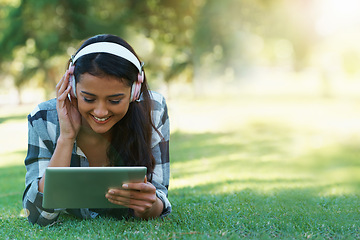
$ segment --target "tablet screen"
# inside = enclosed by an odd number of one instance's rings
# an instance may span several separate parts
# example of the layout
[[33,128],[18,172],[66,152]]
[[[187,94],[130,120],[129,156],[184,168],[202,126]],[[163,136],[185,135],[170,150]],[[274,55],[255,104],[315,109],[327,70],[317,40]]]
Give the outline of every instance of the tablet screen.
[[45,174],[44,192],[43,203],[43,207],[51,209],[58,208],[120,208],[124,207],[109,202],[106,198],[105,195],[110,188],[121,188],[122,184],[128,182],[143,182],[146,174],[147,168],[145,167],[47,167]]

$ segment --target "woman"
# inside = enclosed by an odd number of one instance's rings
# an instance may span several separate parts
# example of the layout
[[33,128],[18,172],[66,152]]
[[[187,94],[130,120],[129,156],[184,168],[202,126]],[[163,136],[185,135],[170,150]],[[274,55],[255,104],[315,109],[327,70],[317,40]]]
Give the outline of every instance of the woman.
[[[97,35],[85,41],[70,61],[70,66],[56,87],[57,98],[40,104],[28,117],[29,135],[28,153],[25,162],[27,171],[26,176],[26,187],[23,197],[23,206],[28,215],[29,221],[43,226],[54,223],[61,212],[65,211],[82,218],[94,218],[99,215],[108,215],[120,218],[134,216],[143,219],[167,216],[171,211],[171,205],[167,198],[169,178],[169,123],[166,104],[164,98],[159,94],[149,91],[142,64],[131,46],[121,38],[111,35]],[[72,166],[147,166],[147,181],[143,183],[131,183],[123,185],[121,189],[110,189],[105,197],[112,203],[124,206],[127,208],[102,209],[42,209],[42,202],[45,176],[44,172],[47,167],[68,167]]]

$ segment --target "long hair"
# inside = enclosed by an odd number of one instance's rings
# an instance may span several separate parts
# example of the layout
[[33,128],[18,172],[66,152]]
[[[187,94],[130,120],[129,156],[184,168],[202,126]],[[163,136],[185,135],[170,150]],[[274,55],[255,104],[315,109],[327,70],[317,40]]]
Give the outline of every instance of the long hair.
[[[152,154],[151,147],[152,130],[156,129],[152,121],[151,114],[151,102],[149,90],[147,83],[145,72],[144,73],[144,81],[141,87],[141,102],[135,101],[130,103],[127,113],[120,121],[113,126],[111,143],[107,151],[107,155],[111,166],[147,166],[147,175],[151,176],[155,166],[155,160]],[[75,66],[74,73],[76,84],[79,80],[81,74],[88,73],[94,76],[101,77],[109,75],[117,78],[128,86],[131,87],[134,82],[137,81],[138,69],[132,63],[125,59],[108,53],[92,53],[81,57],[76,61]],[[77,51],[78,52],[87,45],[98,42],[111,42],[121,45],[129,50],[139,59],[131,46],[124,40],[116,36],[107,34],[105,35],[97,35],[85,41]]]

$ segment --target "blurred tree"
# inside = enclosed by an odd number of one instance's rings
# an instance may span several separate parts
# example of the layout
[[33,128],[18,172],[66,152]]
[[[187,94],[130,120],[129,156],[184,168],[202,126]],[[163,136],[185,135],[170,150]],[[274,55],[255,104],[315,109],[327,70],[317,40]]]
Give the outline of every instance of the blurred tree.
[[[119,35],[129,40],[128,35],[137,35],[153,44],[146,57],[148,68],[167,83],[176,79],[178,75],[186,76],[187,81],[192,81],[193,77],[198,80],[210,76],[214,78],[226,72],[233,72],[239,74],[262,59],[276,64],[280,61],[292,62],[293,57],[295,66],[302,66],[309,48],[309,39],[307,34],[302,35],[305,28],[293,12],[289,10],[289,4],[284,0],[226,0],[222,1],[210,0],[188,0],[178,1],[156,0],[111,0],[104,2],[93,0],[2,0],[0,14],[3,20],[0,24],[0,59],[2,71],[10,74],[9,62],[12,62],[11,74],[19,89],[36,74],[37,78],[42,77],[38,84],[52,90],[65,67],[67,55],[73,54],[81,40],[100,33],[109,33]],[[143,40],[142,48],[148,47]]]
[[[228,66],[233,68],[246,67],[254,63],[250,56],[255,52],[259,52],[262,56],[256,55],[257,59],[267,56],[269,61],[276,61],[277,50],[282,51],[285,55],[286,47],[293,49],[294,64],[300,68],[304,66],[304,62],[310,50],[311,42],[313,41],[314,34],[311,27],[311,19],[306,19],[306,16],[300,18],[295,12],[306,9],[308,1],[293,1],[275,0],[271,1],[265,0],[226,0],[222,1],[208,0],[201,10],[196,26],[193,45],[197,63],[201,63],[206,53],[212,53],[213,62],[218,63],[217,66],[224,70]],[[265,51],[268,45],[271,49],[269,56]]]
[[144,2],[139,0],[109,1],[105,4],[99,1],[91,0],[66,0],[62,1],[30,0],[21,0],[18,5],[8,6],[5,14],[5,24],[1,25],[0,46],[5,54],[0,57],[0,61],[12,61],[17,49],[27,50],[23,47],[30,41],[36,46],[32,52],[25,51],[25,58],[38,58],[37,65],[30,67],[38,70],[28,74],[27,66],[21,68],[15,78],[19,78],[17,86],[19,88],[25,83],[37,72],[41,71],[45,77],[39,83],[47,89],[52,89],[58,79],[54,78],[59,74],[50,74],[57,71],[59,63],[50,60],[57,55],[62,55],[67,52],[68,46],[72,46],[80,40],[99,33],[110,33],[118,35],[124,35],[126,31],[130,29],[151,39],[156,43],[152,55],[152,59],[147,66],[155,71],[160,72],[164,80],[168,82],[185,69],[191,69],[193,64],[192,53],[192,38],[196,12],[203,2],[196,0],[176,1],[154,0]]
[[[15,86],[19,89],[37,73],[42,72],[43,77],[39,84],[48,90],[53,89],[58,80],[59,72],[59,61],[52,61],[56,56],[63,55],[67,52],[68,47],[72,46],[85,38],[103,31],[120,33],[125,27],[120,24],[122,15],[118,14],[113,14],[111,22],[107,19],[103,20],[96,9],[96,4],[91,4],[91,0],[64,0],[60,1],[32,0],[21,0],[18,5],[7,6],[3,11],[4,19],[4,23],[0,25],[2,34],[0,36],[0,49],[3,54],[0,57],[1,62],[11,61],[16,65],[22,65],[22,67],[11,71],[11,74],[14,78]],[[109,9],[121,9],[114,0],[111,4],[106,4]],[[10,73],[10,69],[3,67],[7,64],[2,64],[2,71]],[[32,64],[29,64],[29,59],[31,59]],[[66,67],[64,61],[63,70]],[[21,57],[16,57],[16,55],[21,55]]]
[[194,67],[193,48],[193,38],[195,25],[197,21],[197,14],[205,2],[202,0],[190,0],[178,1],[156,0],[145,1],[139,0],[132,1],[131,8],[136,15],[133,19],[133,26],[140,33],[154,42],[154,49],[151,56],[149,57],[148,66],[153,72],[157,72],[167,85],[183,72],[187,70],[188,74],[186,81],[192,81],[192,75]]

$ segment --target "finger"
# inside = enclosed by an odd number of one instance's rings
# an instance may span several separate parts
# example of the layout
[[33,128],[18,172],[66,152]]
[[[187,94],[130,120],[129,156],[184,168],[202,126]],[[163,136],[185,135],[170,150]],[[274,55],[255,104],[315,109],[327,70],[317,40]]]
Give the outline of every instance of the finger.
[[65,79],[69,71],[67,69],[64,74],[56,86],[58,88],[59,88]]
[[63,77],[61,81],[57,84],[60,86],[57,86],[57,93],[58,97],[60,95],[68,88],[69,84],[69,73],[67,70]]
[[122,204],[120,205],[128,204],[130,205],[149,204],[151,205],[156,202],[156,198],[157,198],[155,193],[143,193],[136,191],[130,191],[124,195],[119,195],[107,193],[105,196],[106,198],[111,200],[120,202]]
[[58,98],[57,96],[58,101],[66,101],[67,97],[68,99],[68,94],[70,93],[71,87],[72,86],[68,85],[67,88],[60,93],[60,90],[59,93]]
[[68,94],[70,90],[70,88],[67,88],[61,95],[57,96],[57,108],[58,110],[66,108],[69,105],[67,104],[71,104],[68,98]]
[[114,189],[110,189],[107,193],[107,196],[110,196],[114,198],[118,196],[121,197],[130,198],[132,194],[131,195],[131,191],[127,190]]
[[126,207],[128,207],[129,204],[120,202],[112,199],[108,199],[108,201],[114,204],[119,205]]
[[150,194],[148,193],[141,192],[137,190],[109,190],[107,194],[106,193],[106,197],[108,197],[112,199],[123,199],[121,198],[128,199],[137,199],[146,200],[148,197],[146,195]]
[[114,190],[116,191],[108,190],[110,191],[106,194],[106,198],[117,200],[124,202],[132,200],[139,200],[147,202],[154,202],[156,199],[156,191],[152,192],[142,192],[135,190]]
[[113,195],[106,194],[106,196],[105,196],[109,201],[118,205],[121,205],[126,206],[130,204],[130,199],[125,197],[121,197]]
[[65,73],[57,84],[56,86],[56,90],[60,90],[59,89],[62,83],[63,82],[66,75],[67,70]]
[[127,197],[118,196],[116,195],[106,194],[106,198],[109,199],[107,200],[115,204],[124,206],[126,207],[135,206],[152,205],[148,203],[150,202],[140,199],[135,199]]
[[140,200],[120,198],[115,198],[117,199],[112,198],[108,198],[108,201],[114,204],[123,206],[129,208],[131,208],[137,211],[143,211],[152,207],[152,203],[150,202]]
[[134,190],[142,192],[151,192],[151,193],[156,191],[156,189],[151,183],[147,182],[145,183],[127,183],[122,185],[123,189],[130,190]]

